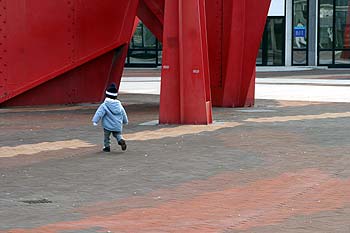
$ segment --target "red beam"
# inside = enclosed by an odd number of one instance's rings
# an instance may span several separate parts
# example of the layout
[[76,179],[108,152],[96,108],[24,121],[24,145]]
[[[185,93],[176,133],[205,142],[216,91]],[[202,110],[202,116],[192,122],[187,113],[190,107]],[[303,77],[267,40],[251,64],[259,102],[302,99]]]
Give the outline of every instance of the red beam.
[[257,3],[255,0],[235,1],[230,0],[212,1],[206,0],[211,4],[207,6],[208,18],[208,33],[211,75],[211,82],[213,105],[217,106],[234,107],[253,106],[254,102],[255,70],[255,66],[256,58],[262,35],[270,3],[270,0],[262,0]]
[[160,108],[160,123],[171,124],[208,124],[212,122],[211,98],[210,93],[209,68],[205,11],[204,0],[195,0],[191,1],[185,0],[177,1],[166,1],[165,6],[163,56],[163,63],[161,87]]
[[[105,74],[95,78],[104,84],[108,78],[108,72],[101,71],[102,67],[110,67],[115,49],[129,42],[139,0],[120,1],[117,5],[114,0],[96,0],[82,1],[78,0],[62,1],[55,0],[49,1],[36,1],[12,0],[10,1],[1,1],[0,14],[7,19],[3,26],[2,51],[7,53],[1,55],[2,62],[7,65],[5,69],[0,70],[0,104],[5,105],[10,103],[3,103],[26,92],[33,92],[33,94],[26,93],[25,96],[33,96],[37,91],[37,87],[44,85],[46,89],[50,89],[52,93],[57,90],[57,86],[48,84],[53,79],[66,77],[68,75],[73,75],[72,70],[81,69],[90,62],[104,61],[105,64],[96,63],[96,67],[86,69],[93,74]],[[75,93],[74,102],[92,102],[96,100],[95,95],[103,92],[103,87],[97,84],[94,92],[87,92],[79,91],[81,86],[85,86],[90,74],[83,72],[85,76],[77,78],[80,82],[74,81],[60,84],[70,90],[62,91],[67,94],[62,99],[50,101],[43,95],[35,96],[37,103],[46,104],[54,102],[63,102],[70,103],[72,90],[79,90]],[[23,98],[10,101],[12,105],[24,105]],[[106,60],[106,54],[113,54]],[[61,82],[55,80],[56,84]]]
[[140,19],[149,29],[156,37],[159,41],[163,41],[163,34],[164,12],[164,0],[140,0],[139,5],[137,11],[137,15]]

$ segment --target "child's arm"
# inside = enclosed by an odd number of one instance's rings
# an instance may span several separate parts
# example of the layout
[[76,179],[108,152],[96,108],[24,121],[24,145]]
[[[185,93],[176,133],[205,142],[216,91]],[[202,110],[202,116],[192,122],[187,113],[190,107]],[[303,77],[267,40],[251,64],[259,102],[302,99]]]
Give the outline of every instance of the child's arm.
[[99,124],[98,123],[101,119],[106,113],[106,111],[103,105],[104,104],[100,105],[95,114],[92,120],[93,124],[95,125]]
[[125,110],[123,106],[121,106],[122,113],[123,117],[123,124],[128,124],[128,118]]

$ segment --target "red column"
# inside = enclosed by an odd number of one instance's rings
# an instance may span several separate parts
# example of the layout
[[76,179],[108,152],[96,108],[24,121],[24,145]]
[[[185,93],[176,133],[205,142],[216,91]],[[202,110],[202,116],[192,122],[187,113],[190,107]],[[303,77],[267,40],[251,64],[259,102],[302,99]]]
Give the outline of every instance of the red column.
[[163,43],[163,61],[160,102],[160,114],[159,119],[160,123],[169,124],[207,124],[212,123],[212,116],[209,71],[208,48],[207,41],[205,5],[204,0],[180,0],[178,1],[165,1],[165,8],[164,26]]
[[209,49],[210,59],[211,86],[213,102],[214,106],[237,107],[250,106],[254,104],[255,68],[256,57],[263,32],[270,3],[270,0],[262,0],[258,1],[254,0],[227,0],[215,1],[207,0],[208,28]]
[[[348,5],[347,18],[346,25],[344,31],[344,47],[345,49],[349,49],[350,47],[350,0],[348,2]],[[342,54],[342,58],[346,59],[350,58],[350,52],[348,51],[343,51]]]

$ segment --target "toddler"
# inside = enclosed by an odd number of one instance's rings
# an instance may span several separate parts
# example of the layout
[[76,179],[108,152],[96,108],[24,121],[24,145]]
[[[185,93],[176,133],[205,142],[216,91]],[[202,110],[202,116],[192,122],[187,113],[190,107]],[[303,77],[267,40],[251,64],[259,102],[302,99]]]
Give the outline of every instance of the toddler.
[[123,124],[128,124],[128,120],[126,112],[121,103],[117,98],[118,94],[117,91],[116,86],[113,82],[107,89],[105,93],[106,97],[104,101],[99,107],[96,112],[92,120],[94,126],[97,126],[98,122],[102,119],[102,126],[104,130],[104,145],[103,152],[110,152],[110,135],[112,134],[116,139],[122,150],[125,151],[127,147],[126,143],[122,136]]

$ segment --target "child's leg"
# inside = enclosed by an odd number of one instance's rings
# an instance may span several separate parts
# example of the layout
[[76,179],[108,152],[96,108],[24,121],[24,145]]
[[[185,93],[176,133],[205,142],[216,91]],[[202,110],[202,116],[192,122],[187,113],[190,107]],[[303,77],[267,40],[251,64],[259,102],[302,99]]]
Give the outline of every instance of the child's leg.
[[104,147],[106,148],[110,147],[110,137],[111,131],[104,129]]
[[117,140],[119,145],[121,146],[122,150],[126,150],[127,146],[125,141],[122,136],[121,132],[113,132],[113,135],[116,139]]
[[119,141],[123,139],[121,132],[112,132],[113,136],[116,138],[117,142],[121,142]]

